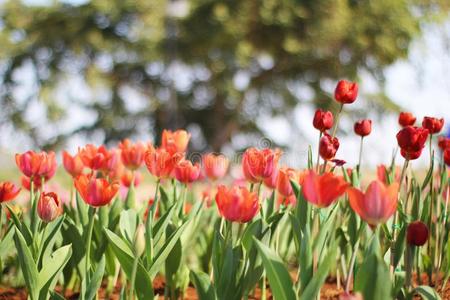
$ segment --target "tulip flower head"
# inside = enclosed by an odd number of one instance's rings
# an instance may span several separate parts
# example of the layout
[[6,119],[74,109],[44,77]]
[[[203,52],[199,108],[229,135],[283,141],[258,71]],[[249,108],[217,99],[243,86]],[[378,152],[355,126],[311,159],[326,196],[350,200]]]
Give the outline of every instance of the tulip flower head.
[[317,207],[322,208],[330,206],[333,203],[341,196],[344,194],[349,184],[346,182],[342,176],[337,176],[332,173],[325,173],[320,175],[316,173],[312,170],[310,170],[303,179],[302,188],[302,192],[305,199],[309,202]]
[[358,85],[357,83],[344,80],[340,80],[337,85],[335,91],[334,95],[336,101],[342,104],[349,104],[353,103],[356,99],[358,94]]
[[82,174],[84,169],[84,165],[82,160],[80,156],[77,154],[73,156],[71,156],[68,152],[64,151],[62,152],[63,158],[63,165],[65,170],[74,178]]
[[408,112],[401,112],[399,115],[398,121],[400,125],[400,126],[404,127],[408,126],[412,126],[415,124],[416,120],[416,118],[412,113]]
[[10,201],[17,197],[21,189],[14,184],[10,182],[1,182],[0,185],[0,203],[2,203]]
[[38,177],[43,177],[47,180],[54,176],[57,166],[55,155],[55,153],[51,151],[47,153],[43,151],[39,153],[30,150],[22,154],[16,154],[15,159],[18,167],[24,175],[31,178]]
[[424,147],[427,140],[429,134],[428,130],[424,128],[418,127],[407,126],[402,129],[398,132],[396,136],[399,147],[400,147],[402,156],[408,159],[415,159],[419,157],[421,152]]
[[429,232],[428,228],[423,222],[419,221],[415,221],[415,222],[410,223],[407,228],[407,241],[409,245],[416,246],[423,246],[427,241],[429,236]]
[[424,118],[422,122],[422,127],[428,130],[429,134],[434,134],[438,133],[442,130],[444,123],[444,119],[442,118],[440,119],[432,117],[424,117]]
[[128,139],[124,139],[119,145],[119,149],[121,150],[121,158],[122,162],[128,169],[135,170],[139,168],[143,163],[146,151],[148,146],[141,142],[138,142],[134,144]]
[[377,180],[370,183],[365,193],[361,192],[359,189],[353,188],[349,188],[347,191],[351,208],[367,223],[374,229],[379,223],[384,223],[395,213],[397,206],[397,201],[399,186],[396,182],[388,186]]
[[450,166],[450,148],[448,148],[444,151],[443,155],[444,161],[447,166]]
[[167,150],[168,152],[172,154],[177,153],[177,152],[182,153],[186,152],[187,148],[191,135],[191,134],[184,130],[177,130],[173,132],[169,130],[163,130],[161,143],[161,147]]
[[320,139],[319,148],[319,153],[323,160],[331,160],[335,157],[336,153],[338,150],[340,145],[339,141],[337,137],[333,137],[327,133],[325,133],[323,137]]
[[209,154],[204,155],[202,161],[203,159],[203,165],[206,176],[212,180],[216,180],[225,176],[228,170],[229,165],[229,161],[227,157],[221,154],[217,155],[212,153],[207,153]]
[[[377,166],[377,179],[385,184],[388,184],[388,171],[386,166],[382,164]],[[394,177],[394,181],[398,182],[400,181],[401,171],[400,167],[399,166],[395,166]]]
[[97,147],[91,144],[87,144],[84,148],[79,149],[78,153],[86,167],[94,171],[99,170],[107,174],[116,168],[120,162],[117,151],[113,150],[108,150],[104,145]]
[[319,109],[315,112],[313,123],[314,128],[315,128],[321,132],[325,132],[327,130],[331,129],[333,126],[333,115],[330,111],[326,111]]
[[110,183],[106,179],[102,178],[97,178],[93,175],[89,174],[84,174],[79,176],[75,179],[74,184],[76,189],[80,194],[83,199],[87,204],[91,206],[96,207],[104,206],[110,203],[119,190],[120,185],[118,182],[114,182]]
[[135,187],[139,186],[142,180],[142,174],[138,171],[133,171],[125,169],[126,170],[123,170],[121,177],[120,175],[120,180],[123,186],[129,188],[131,185],[133,183]]
[[246,179],[250,182],[254,183],[258,183],[262,182],[265,178],[271,177],[277,166],[278,161],[281,155],[281,151],[277,149],[275,150],[270,149],[266,148],[261,150],[254,148],[249,148],[243,153],[242,166],[244,175]]
[[174,169],[175,177],[179,182],[186,184],[191,183],[197,180],[200,174],[200,167],[198,163],[192,164],[192,162],[188,160],[182,159],[176,164]]
[[354,132],[358,135],[362,137],[368,136],[371,132],[372,126],[372,121],[368,119],[362,119],[364,120],[357,121],[354,125]]
[[286,197],[293,195],[293,191],[290,180],[298,181],[298,174],[295,170],[291,168],[286,168],[284,167],[279,169],[277,181],[277,191],[282,195]]
[[152,175],[161,179],[170,177],[177,163],[184,157],[184,153],[177,152],[173,153],[166,150],[166,148],[161,147],[156,149],[150,146],[149,149],[146,153],[144,158],[147,168]]
[[30,191],[31,189],[31,183],[33,183],[33,187],[34,191],[36,191],[42,188],[43,181],[42,181],[41,177],[35,177],[32,179],[26,176],[22,176],[21,179],[21,184],[26,190]]
[[278,178],[279,171],[277,168],[271,173],[273,174],[269,177],[265,178],[263,182],[266,187],[273,190],[274,189],[276,189]]
[[216,196],[216,202],[220,215],[231,222],[235,222],[246,223],[252,220],[254,216],[258,213],[259,209],[259,204],[258,197],[256,192],[250,192],[247,188],[235,186],[228,188],[223,185],[219,185],[218,190]]
[[442,150],[440,151],[444,151],[448,148],[450,148],[450,138],[448,137],[443,136],[439,136],[438,141],[438,147]]
[[42,192],[38,201],[37,208],[37,212],[39,216],[43,222],[47,223],[51,222],[61,215],[63,211],[62,203],[59,198],[57,194],[53,192]]

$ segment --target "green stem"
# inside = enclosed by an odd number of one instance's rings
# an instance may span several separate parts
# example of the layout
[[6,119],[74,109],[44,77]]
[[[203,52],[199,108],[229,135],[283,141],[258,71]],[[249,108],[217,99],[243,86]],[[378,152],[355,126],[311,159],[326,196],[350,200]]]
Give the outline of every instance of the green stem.
[[139,260],[139,256],[137,252],[136,245],[138,237],[138,234],[135,234],[134,242],[133,247],[134,245],[134,257],[132,269],[130,284],[130,287],[128,300],[132,300],[134,295],[135,280],[136,278],[137,269]]
[[361,164],[363,149],[363,141],[364,137],[361,137],[360,144],[359,154],[359,158],[357,168],[358,174],[358,176],[361,169]]
[[322,132],[320,132],[319,135],[319,140],[318,144],[317,157],[316,168],[316,172],[319,172],[320,162],[320,141],[322,137]]
[[335,125],[333,129],[332,136],[334,139],[337,130],[340,119],[340,116],[343,109],[344,104],[341,104],[339,110],[337,114],[336,119]]
[[92,238],[94,223],[95,216],[96,212],[96,208],[92,206],[90,210],[91,214],[89,220],[87,231],[86,246],[85,268],[85,278],[89,279],[90,259],[90,254]]

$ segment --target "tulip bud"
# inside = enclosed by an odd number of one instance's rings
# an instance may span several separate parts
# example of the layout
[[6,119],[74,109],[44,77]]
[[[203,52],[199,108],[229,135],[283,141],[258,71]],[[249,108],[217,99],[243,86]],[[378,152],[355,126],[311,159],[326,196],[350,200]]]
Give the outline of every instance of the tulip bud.
[[52,192],[42,192],[39,200],[37,206],[37,212],[42,221],[48,223],[54,220],[62,214],[62,204],[57,194]]
[[358,87],[357,83],[344,80],[342,80],[338,82],[338,83],[335,90],[335,97],[336,101],[341,103],[342,104],[350,104],[352,103],[356,100],[358,92]]
[[339,147],[339,140],[335,137],[331,137],[329,134],[325,133],[325,134],[321,139],[319,145],[319,153],[321,157],[325,160],[330,160],[334,158]]
[[332,128],[333,124],[333,114],[329,111],[324,111],[320,109],[317,109],[315,113],[313,121],[313,124],[314,128],[315,128],[321,132],[323,132],[327,130]]
[[409,112],[401,112],[399,115],[398,121],[401,126],[404,127],[409,126],[413,126],[416,121],[416,117],[411,113]]
[[163,130],[161,141],[161,147],[165,149],[170,153],[173,154],[178,152],[179,153],[184,153],[187,149],[188,144],[191,136],[191,134],[184,130],[177,130],[173,132],[169,130]]
[[136,230],[135,235],[135,246],[134,244],[135,250],[135,256],[136,254],[139,258],[142,255],[145,249],[145,227],[143,224],[139,224]]
[[372,121],[368,119],[364,119],[359,121],[354,124],[354,132],[358,135],[362,137],[368,136],[371,132]]
[[427,242],[429,234],[429,232],[428,228],[423,222],[419,221],[415,221],[415,222],[410,223],[407,228],[407,241],[409,245],[416,246],[422,246]]
[[422,127],[429,130],[429,134],[433,134],[438,133],[440,132],[444,124],[444,119],[442,118],[440,119],[432,117],[424,117],[423,121],[422,122]]

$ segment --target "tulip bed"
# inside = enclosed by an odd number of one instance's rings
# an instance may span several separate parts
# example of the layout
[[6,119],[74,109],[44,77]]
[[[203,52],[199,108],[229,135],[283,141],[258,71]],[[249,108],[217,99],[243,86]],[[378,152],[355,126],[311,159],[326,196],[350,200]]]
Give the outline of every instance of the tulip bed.
[[[247,149],[237,165],[231,166],[228,158],[220,154],[204,154],[200,162],[193,163],[186,154],[190,136],[185,130],[163,131],[160,145],[124,140],[116,149],[88,144],[73,156],[63,151],[62,163],[72,183],[66,200],[50,185],[57,168],[55,153],[29,151],[15,156],[17,166],[23,175],[22,186],[27,193],[9,181],[0,183],[1,216],[0,221],[0,266],[3,286],[23,286],[26,292],[11,293],[4,299],[153,299],[161,296],[167,299],[314,299],[318,298],[351,299],[450,299],[447,281],[450,276],[449,189],[450,139],[443,137],[436,138],[443,126],[443,119],[425,117],[421,127],[415,127],[416,118],[410,113],[400,113],[397,140],[404,167],[395,166],[393,157],[390,164],[378,166],[377,179],[370,181],[361,172],[363,141],[371,132],[371,120],[357,121],[354,130],[361,141],[360,162],[353,168],[344,167],[345,161],[335,159],[340,144],[336,132],[341,111],[356,100],[358,91],[357,83],[339,81],[334,96],[341,106],[337,113],[317,110],[312,123],[321,139],[316,154],[309,146],[307,168],[299,170],[282,165],[282,152],[277,149]],[[412,164],[419,156],[429,154],[431,163],[425,175],[416,174]],[[25,206],[7,202],[19,196],[26,199]],[[138,201],[145,192],[146,202]],[[239,171],[228,172],[231,167]]]

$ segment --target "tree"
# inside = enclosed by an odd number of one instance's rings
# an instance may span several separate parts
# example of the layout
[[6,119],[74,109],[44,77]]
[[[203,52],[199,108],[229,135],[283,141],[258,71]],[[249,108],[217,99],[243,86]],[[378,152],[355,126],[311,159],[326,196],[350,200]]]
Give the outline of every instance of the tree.
[[[38,147],[58,147],[74,134],[100,134],[106,143],[119,140],[142,130],[149,130],[157,135],[163,128],[197,127],[205,143],[196,143],[193,147],[202,150],[208,145],[217,151],[238,132],[257,134],[261,132],[256,122],[260,115],[287,115],[293,108],[303,102],[298,93],[299,88],[309,89],[316,106],[330,108],[333,104],[329,95],[329,85],[342,77],[356,80],[360,71],[369,72],[380,84],[380,94],[370,96],[372,103],[378,108],[395,107],[383,94],[383,69],[398,59],[406,57],[411,41],[421,33],[421,24],[438,21],[449,12],[450,4],[444,0],[380,0],[231,0],[225,1],[203,0],[119,0],[93,0],[80,6],[53,2],[46,6],[29,6],[12,0],[3,4],[1,11],[0,56],[0,98],[2,109],[0,116],[3,123],[12,122],[17,130],[27,132]],[[69,129],[59,125],[75,106],[93,115],[92,121]],[[38,123],[27,120],[34,102],[45,111],[45,119]],[[67,91],[68,83],[79,82],[74,94]],[[25,73],[34,84],[27,88],[21,75]],[[42,126],[52,125],[51,135],[42,133]],[[77,93],[82,89],[89,91],[86,97]]]

